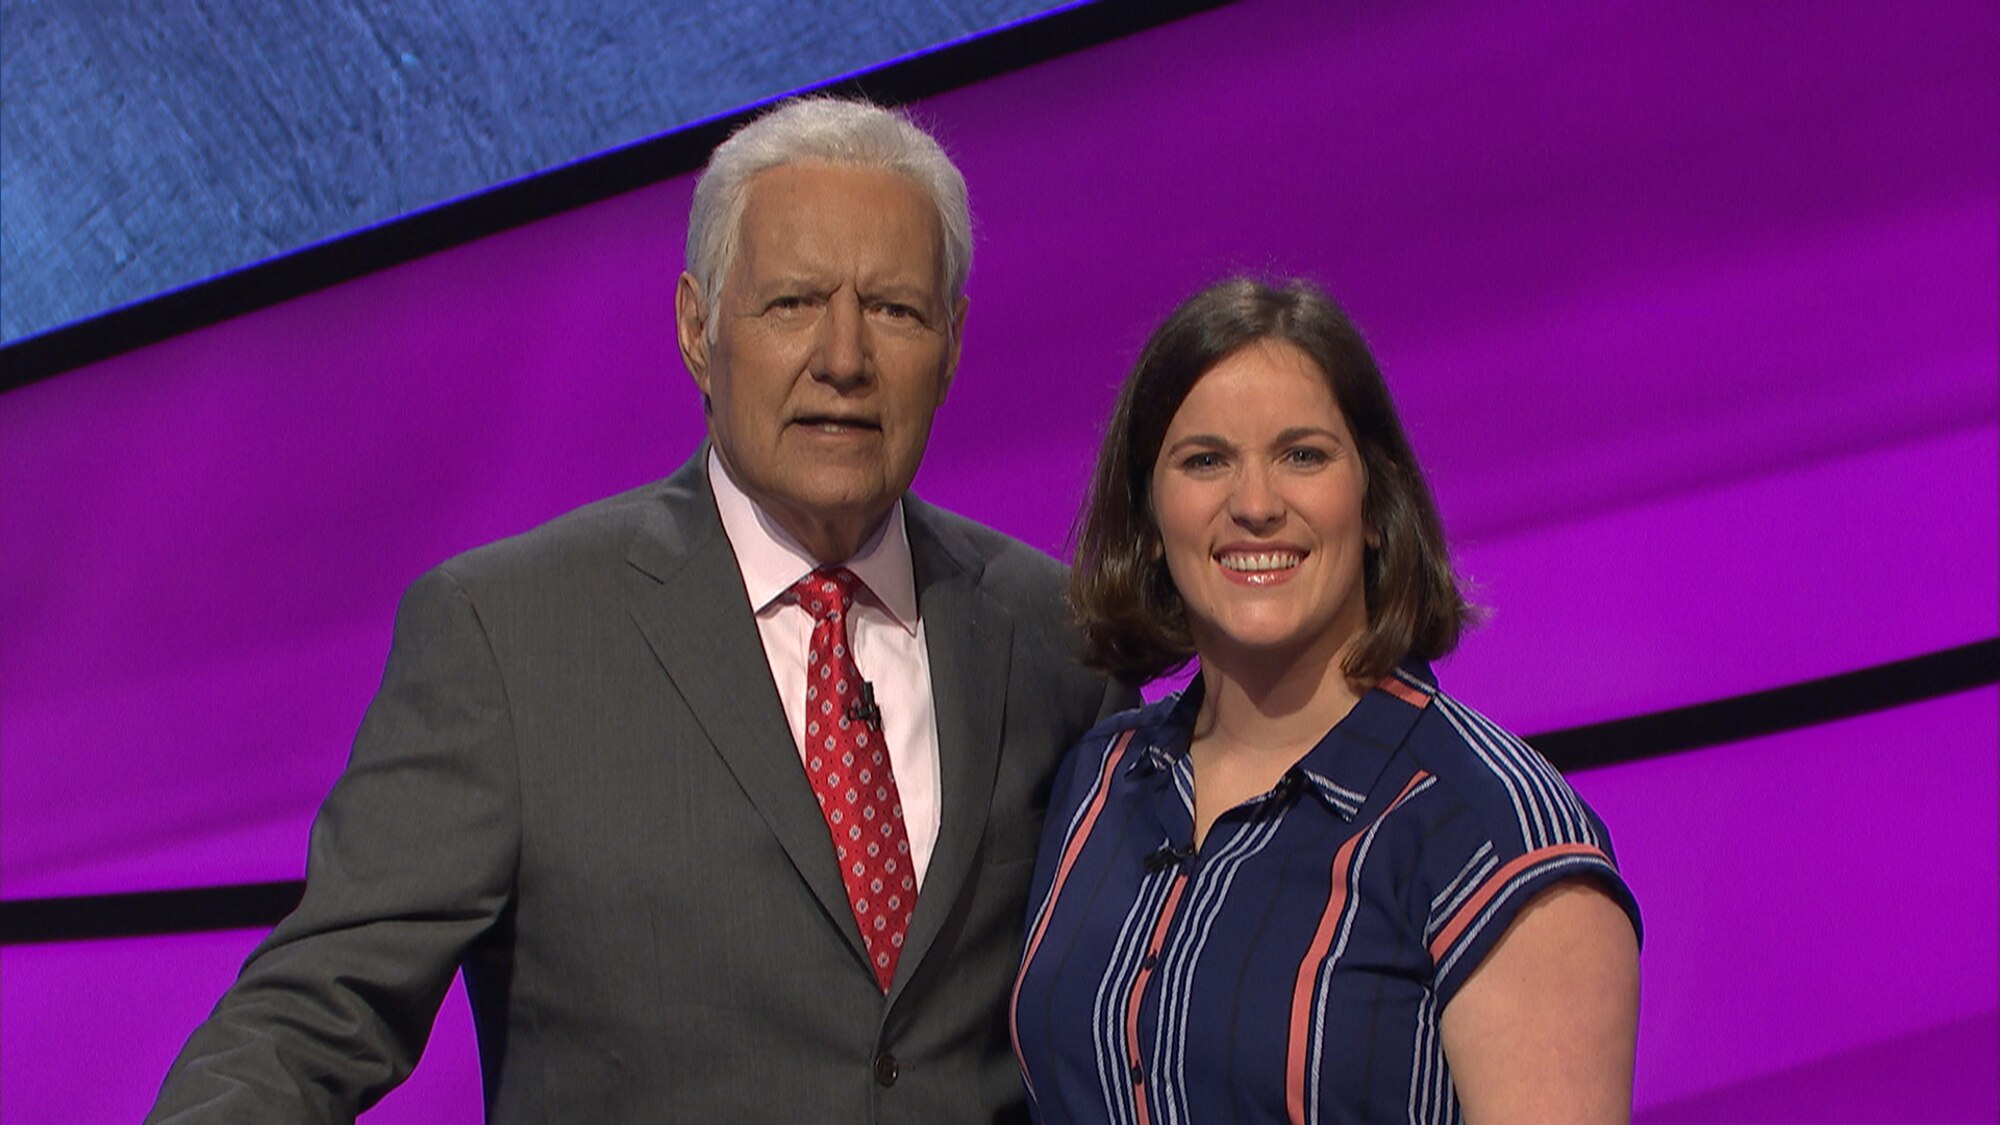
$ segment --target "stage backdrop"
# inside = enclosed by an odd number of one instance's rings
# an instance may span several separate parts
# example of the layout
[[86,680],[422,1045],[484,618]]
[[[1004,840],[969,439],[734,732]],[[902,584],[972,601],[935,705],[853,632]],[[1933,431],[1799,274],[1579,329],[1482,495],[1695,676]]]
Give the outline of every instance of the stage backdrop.
[[[1318,277],[1368,331],[1436,486],[1462,568],[1493,617],[1441,671],[1447,688],[1524,734],[1738,695],[1992,638],[1996,627],[1996,354],[2000,234],[2000,19],[1989,5],[1687,4],[1654,13],[1583,2],[1295,5],[1251,0],[922,103],[970,178],[979,234],[963,363],[918,490],[1058,553],[1114,386],[1149,328],[1192,288],[1230,269]],[[690,183],[678,178],[0,395],[0,876],[8,899],[298,878],[307,825],[378,676],[397,592],[439,559],[672,470],[700,439],[699,409],[670,342],[669,306]],[[1995,1107],[1996,690],[1986,687],[1819,726],[1574,775],[1606,820],[1647,917],[1638,1083],[1640,1121],[1990,1121]],[[131,1120],[256,933],[6,947],[0,1114],[10,1120]],[[371,1121],[477,1120],[478,1091],[462,998],[451,998],[418,1076]]]
[[101,4],[0,0],[0,178],[8,186],[0,201],[1,342],[10,342],[500,183],[524,177],[902,55],[919,53],[1057,8],[1055,0],[686,0],[422,0],[247,4],[229,0],[184,0],[170,4]]

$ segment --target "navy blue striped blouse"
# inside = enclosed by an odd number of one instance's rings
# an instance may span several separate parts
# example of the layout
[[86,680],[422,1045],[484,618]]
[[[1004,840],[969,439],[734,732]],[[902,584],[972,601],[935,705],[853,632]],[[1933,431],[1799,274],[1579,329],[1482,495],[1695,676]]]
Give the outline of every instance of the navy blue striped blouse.
[[1413,661],[1372,690],[1269,792],[1222,813],[1195,854],[1189,736],[1200,702],[1200,679],[1184,693],[1106,721],[1074,748],[1057,778],[1033,885],[1027,945],[1012,1010],[1015,1039],[1037,1118],[1047,1123],[1454,1122],[1461,1117],[1439,1040],[1439,1014],[1527,901],[1552,882],[1577,875],[1593,878],[1639,923],[1637,905],[1618,874],[1603,824],[1535,751],[1437,689],[1429,668]]

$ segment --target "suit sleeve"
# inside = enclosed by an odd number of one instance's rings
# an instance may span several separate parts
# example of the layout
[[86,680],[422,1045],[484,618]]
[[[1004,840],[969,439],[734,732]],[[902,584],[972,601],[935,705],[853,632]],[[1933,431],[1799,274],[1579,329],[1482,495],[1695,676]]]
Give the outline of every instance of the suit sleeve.
[[1143,701],[1139,690],[1114,678],[1106,678],[1105,689],[1093,726],[1114,715],[1140,707]]
[[148,1122],[348,1121],[403,1080],[413,1068],[462,955],[498,918],[511,897],[518,850],[519,801],[515,752],[506,691],[471,597],[447,572],[438,569],[415,583],[399,607],[385,679],[363,722],[346,769],[318,813],[311,832],[306,889],[301,905],[250,955],[237,980],[184,1047],[166,1079]]

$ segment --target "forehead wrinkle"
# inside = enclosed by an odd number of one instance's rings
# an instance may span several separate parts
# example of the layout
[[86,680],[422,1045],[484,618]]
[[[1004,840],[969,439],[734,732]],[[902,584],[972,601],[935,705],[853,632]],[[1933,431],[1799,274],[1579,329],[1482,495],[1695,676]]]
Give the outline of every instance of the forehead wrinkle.
[[[738,224],[735,248],[721,287],[735,305],[759,304],[785,289],[803,287],[810,295],[827,296],[851,285],[862,301],[890,300],[918,307],[939,323],[949,319],[949,264],[943,221],[923,187],[897,171],[834,162],[804,161],[766,169],[752,178]],[[819,170],[883,176],[872,185],[799,178],[798,172]],[[853,209],[857,195],[870,205]]]
[[[928,268],[916,266],[908,257],[884,249],[894,241],[889,237],[860,239],[856,242],[861,252],[848,261],[842,261],[850,247],[835,247],[811,229],[822,224],[792,223],[793,231],[780,230],[753,237],[746,228],[731,274],[753,293],[798,283],[831,292],[851,286],[862,296],[886,296],[941,304],[945,286],[945,265],[938,239],[932,236]],[[759,257],[757,243],[768,241],[775,252]]]
[[[933,229],[929,238],[928,269],[901,255],[875,252],[876,243],[870,243],[870,252],[863,255],[854,272],[854,279],[858,293],[865,297],[891,297],[940,304],[945,300],[946,268],[940,234]],[[933,219],[928,226],[936,229],[937,223]]]

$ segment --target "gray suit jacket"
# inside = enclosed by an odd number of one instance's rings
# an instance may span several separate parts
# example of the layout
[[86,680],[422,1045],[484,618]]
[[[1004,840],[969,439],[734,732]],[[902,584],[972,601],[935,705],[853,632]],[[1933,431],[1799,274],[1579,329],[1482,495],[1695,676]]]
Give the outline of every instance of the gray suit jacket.
[[1060,754],[1099,716],[1134,700],[1077,667],[1062,620],[1059,565],[1030,548],[910,498],[904,506],[930,659],[941,755],[942,827],[892,987],[885,998],[870,975],[821,816],[803,772],[699,455],[671,477],[457,558],[418,580],[399,607],[392,654],[345,771],[314,822],[304,902],[261,946],[175,1063],[149,1121],[344,1120],[398,1083],[414,1064],[454,970],[463,967],[477,1026],[489,1120],[504,1122],[734,1121],[899,1122],[983,1121],[1022,1115],[1022,1092],[1003,1021],[1049,780]]

